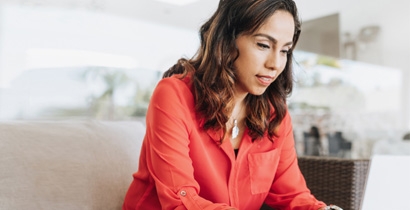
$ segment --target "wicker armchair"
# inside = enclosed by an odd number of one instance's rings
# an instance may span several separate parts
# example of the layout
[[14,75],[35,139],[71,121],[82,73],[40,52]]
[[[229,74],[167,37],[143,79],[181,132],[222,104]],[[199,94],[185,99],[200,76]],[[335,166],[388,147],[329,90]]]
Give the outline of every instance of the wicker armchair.
[[318,157],[302,156],[298,158],[299,166],[306,180],[307,184],[313,195],[319,200],[321,200],[328,204],[334,204],[339,206],[346,210],[359,210],[361,202],[364,192],[364,188],[367,176],[369,164],[369,159],[347,159],[327,157]]

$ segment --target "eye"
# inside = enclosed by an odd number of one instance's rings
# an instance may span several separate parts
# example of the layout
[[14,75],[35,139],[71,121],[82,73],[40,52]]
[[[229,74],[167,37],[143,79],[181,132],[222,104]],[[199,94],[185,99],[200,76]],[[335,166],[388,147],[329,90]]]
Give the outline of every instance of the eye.
[[290,54],[291,52],[291,50],[281,50],[281,53],[286,54]]
[[262,48],[263,49],[270,49],[270,46],[266,44],[262,43],[257,43],[258,47]]

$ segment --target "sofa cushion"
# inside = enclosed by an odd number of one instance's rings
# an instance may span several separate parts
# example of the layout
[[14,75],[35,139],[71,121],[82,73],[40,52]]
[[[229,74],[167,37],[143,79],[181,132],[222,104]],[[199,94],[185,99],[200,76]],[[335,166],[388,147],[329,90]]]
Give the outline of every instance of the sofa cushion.
[[145,130],[144,125],[139,122],[64,121],[59,122],[4,122],[0,124],[0,209],[65,209],[69,210],[94,209],[120,209],[127,189],[132,179],[132,173],[136,172],[141,144]]

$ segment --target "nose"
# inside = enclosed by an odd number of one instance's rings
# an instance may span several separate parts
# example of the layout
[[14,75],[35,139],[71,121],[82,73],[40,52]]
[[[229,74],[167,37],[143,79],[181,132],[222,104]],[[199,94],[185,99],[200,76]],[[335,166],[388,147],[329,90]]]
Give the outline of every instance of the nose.
[[272,51],[267,58],[265,66],[269,69],[272,70],[277,70],[281,69],[282,66],[285,61],[286,63],[286,55],[282,55],[284,54],[280,51],[275,51],[277,50],[273,51]]

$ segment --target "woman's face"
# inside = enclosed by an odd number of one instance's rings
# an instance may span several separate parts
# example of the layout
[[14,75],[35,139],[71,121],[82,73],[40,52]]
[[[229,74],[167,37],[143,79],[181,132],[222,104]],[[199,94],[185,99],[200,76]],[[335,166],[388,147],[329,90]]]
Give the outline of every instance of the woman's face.
[[287,62],[287,55],[293,44],[294,28],[295,28],[293,16],[287,11],[278,10],[257,30],[252,34],[244,34],[239,36],[236,40],[236,44],[239,51],[239,56],[234,64],[237,74],[237,80],[235,86],[236,96],[243,96],[249,93],[255,95],[262,95],[269,85],[274,82],[277,77],[281,74],[285,67]]

